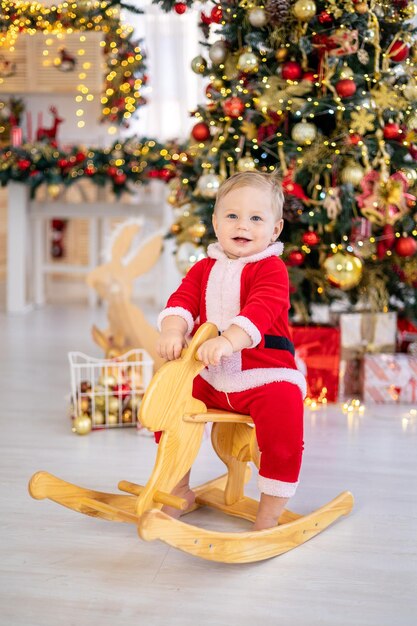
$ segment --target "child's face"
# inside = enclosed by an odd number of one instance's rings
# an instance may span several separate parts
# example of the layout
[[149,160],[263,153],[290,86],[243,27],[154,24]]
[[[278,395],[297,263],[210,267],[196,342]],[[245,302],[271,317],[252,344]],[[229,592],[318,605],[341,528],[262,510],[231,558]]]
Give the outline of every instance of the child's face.
[[273,242],[277,239],[283,228],[283,219],[277,219],[271,206],[270,190],[246,186],[233,189],[220,199],[213,217],[213,225],[218,241],[229,258],[234,259],[253,255],[263,251]]

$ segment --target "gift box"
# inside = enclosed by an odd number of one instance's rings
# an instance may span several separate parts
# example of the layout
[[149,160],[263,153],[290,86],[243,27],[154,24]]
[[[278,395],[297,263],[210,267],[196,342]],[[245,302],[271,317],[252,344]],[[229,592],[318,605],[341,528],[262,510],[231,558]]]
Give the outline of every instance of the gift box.
[[338,328],[322,326],[292,326],[292,334],[297,365],[307,378],[307,394],[310,399],[317,399],[325,397],[331,402],[338,400],[339,359],[340,355],[340,332]]
[[341,346],[340,378],[339,383],[340,399],[344,399],[363,395],[363,358],[366,353],[395,353],[397,326],[397,315],[393,312],[389,313],[345,313],[340,316]]
[[417,405],[417,358],[410,355],[409,354],[381,354],[365,355],[364,360],[364,399],[365,403],[405,403]]

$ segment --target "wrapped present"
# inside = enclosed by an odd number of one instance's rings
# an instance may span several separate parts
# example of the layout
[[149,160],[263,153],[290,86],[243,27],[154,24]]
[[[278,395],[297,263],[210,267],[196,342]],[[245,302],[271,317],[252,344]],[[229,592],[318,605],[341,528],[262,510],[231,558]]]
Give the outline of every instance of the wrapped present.
[[402,352],[412,352],[410,349],[410,345],[417,342],[417,326],[408,320],[406,319],[399,319],[397,326],[397,351]]
[[396,354],[367,354],[364,358],[364,399],[365,403],[403,403],[417,405],[417,358],[410,355],[398,353]]
[[362,363],[364,355],[368,353],[395,353],[397,325],[397,316],[395,312],[389,313],[345,313],[340,316],[341,344],[340,381],[339,387],[341,399],[363,395],[363,380]]
[[293,341],[295,346],[297,366],[306,376],[308,389],[307,394],[310,399],[326,399],[331,402],[336,401],[338,397],[338,388],[340,345],[340,332],[338,328],[322,326],[292,326]]

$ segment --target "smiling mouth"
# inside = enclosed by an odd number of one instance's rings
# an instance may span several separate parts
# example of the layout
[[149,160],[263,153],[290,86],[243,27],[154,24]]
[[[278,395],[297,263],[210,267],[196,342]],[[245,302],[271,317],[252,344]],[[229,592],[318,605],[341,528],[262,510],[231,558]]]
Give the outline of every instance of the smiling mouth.
[[241,237],[234,237],[233,240],[239,243],[244,242],[250,242],[251,240],[247,238]]

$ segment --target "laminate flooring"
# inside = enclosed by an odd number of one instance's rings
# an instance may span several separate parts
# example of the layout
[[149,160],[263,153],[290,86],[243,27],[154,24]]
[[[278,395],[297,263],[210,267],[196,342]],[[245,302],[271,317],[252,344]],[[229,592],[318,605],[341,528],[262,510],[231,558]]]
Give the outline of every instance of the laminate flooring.
[[[35,471],[44,469],[78,485],[116,493],[119,479],[145,483],[152,468],[155,451],[153,439],[132,429],[96,431],[83,438],[72,433],[67,413],[70,382],[67,352],[72,349],[99,355],[89,335],[92,322],[104,327],[104,313],[81,306],[54,305],[19,316],[0,315],[0,431],[1,495],[0,626],[189,626],[193,625],[234,626],[416,626],[417,620],[417,418],[407,406],[367,406],[364,415],[347,419],[337,404],[315,412],[305,411],[305,453],[300,486],[289,507],[302,514],[316,508],[347,488],[354,493],[356,503],[352,514],[302,546],[275,559],[248,565],[226,565],[199,560],[158,542],[140,541],[134,527],[86,517],[47,501],[32,500],[27,491],[28,480]],[[206,435],[191,479],[196,485],[223,472],[223,466],[212,451]],[[190,514],[188,521],[218,530],[247,530],[248,523],[203,509]],[[248,485],[248,494],[257,497],[255,476]]]

